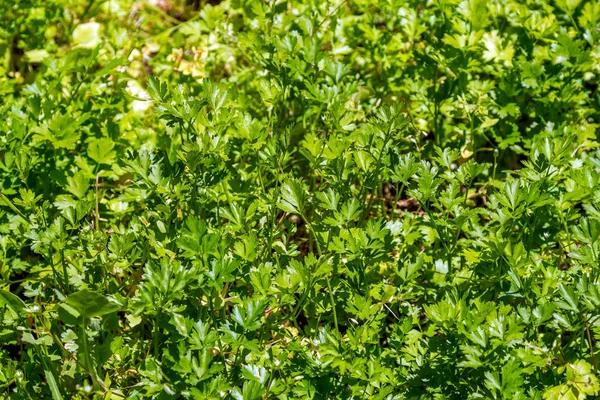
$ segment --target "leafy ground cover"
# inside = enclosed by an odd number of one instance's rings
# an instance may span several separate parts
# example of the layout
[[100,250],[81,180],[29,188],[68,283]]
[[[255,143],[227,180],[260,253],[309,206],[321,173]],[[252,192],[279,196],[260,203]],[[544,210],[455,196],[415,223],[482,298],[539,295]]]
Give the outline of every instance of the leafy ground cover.
[[599,396],[600,320],[599,256],[600,252],[600,153],[598,146],[600,47],[600,2],[581,0],[447,0],[247,1],[18,0],[0,2],[0,198],[0,397],[15,399],[50,398],[263,399],[584,399]]

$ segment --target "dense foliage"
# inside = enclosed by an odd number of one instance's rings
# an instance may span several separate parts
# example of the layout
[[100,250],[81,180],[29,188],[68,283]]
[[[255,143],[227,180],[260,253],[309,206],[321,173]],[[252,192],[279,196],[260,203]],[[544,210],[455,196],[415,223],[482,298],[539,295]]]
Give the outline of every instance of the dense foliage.
[[347,0],[336,3],[314,0],[139,1],[127,0],[0,0],[0,285],[0,398],[312,399],[581,399],[599,396],[600,320],[600,152],[596,135],[600,113],[600,3],[594,0]]

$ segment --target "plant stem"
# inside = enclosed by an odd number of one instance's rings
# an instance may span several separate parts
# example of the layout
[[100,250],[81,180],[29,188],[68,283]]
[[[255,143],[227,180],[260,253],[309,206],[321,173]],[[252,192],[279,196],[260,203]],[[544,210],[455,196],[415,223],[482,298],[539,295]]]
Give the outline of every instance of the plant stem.
[[596,374],[597,370],[597,363],[595,357],[595,352],[594,352],[592,339],[590,331],[590,326],[591,325],[587,324],[585,329],[586,329],[587,338],[590,350],[591,357],[593,368],[594,374]]
[[64,250],[62,247],[60,251],[61,262],[63,270],[64,288],[65,294],[69,292],[69,278],[66,263],[65,264]]
[[332,309],[334,321],[334,325],[337,332],[338,328],[338,322],[337,317],[336,306],[335,301],[333,295],[333,291],[331,285],[330,279],[326,280]]
[[96,174],[95,183],[95,228],[97,232],[100,228],[99,205],[99,178],[98,174]]
[[84,365],[88,370],[93,382],[95,388],[100,389],[101,387],[98,380],[97,374],[95,369],[94,360],[90,352],[89,345],[86,328],[87,320],[85,320],[80,327],[81,331],[81,335],[83,351]]
[[154,357],[158,359],[159,353],[159,343],[160,335],[159,324],[159,320],[161,316],[161,308],[159,307],[156,314],[155,323],[153,329],[152,337],[153,347],[153,351]]

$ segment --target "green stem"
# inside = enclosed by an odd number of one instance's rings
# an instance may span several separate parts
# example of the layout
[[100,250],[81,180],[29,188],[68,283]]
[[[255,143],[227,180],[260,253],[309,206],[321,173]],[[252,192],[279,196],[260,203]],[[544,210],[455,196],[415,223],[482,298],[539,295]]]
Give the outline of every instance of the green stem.
[[61,288],[62,285],[59,285],[57,276],[58,277],[59,276],[54,265],[53,254],[52,244],[50,244],[49,247],[49,263],[51,267],[53,275],[53,279],[54,283],[57,288]]
[[63,270],[64,288],[65,293],[66,295],[69,291],[69,278],[67,268],[65,261],[64,253],[64,249],[61,249],[60,252],[61,262]]
[[331,285],[330,279],[326,279],[329,296],[332,309],[334,321],[334,325],[337,332],[338,328],[338,322],[335,301],[333,295],[333,291]]
[[41,359],[46,379],[51,391],[53,400],[63,400],[63,398],[59,388],[55,377],[50,365],[46,359],[47,355],[47,350],[43,354],[39,347],[45,348],[42,346],[34,345]]
[[594,374],[598,373],[597,372],[597,364],[595,356],[594,348],[593,347],[593,343],[590,331],[590,326],[588,323],[586,326],[586,330],[587,338],[590,350],[591,358],[592,361]]
[[23,219],[27,221],[28,220],[23,213],[21,213],[18,209],[6,196],[1,193],[0,194],[0,199],[1,197],[4,201],[4,202],[9,208]]
[[80,327],[81,329],[83,353],[84,365],[88,370],[93,382],[95,388],[100,389],[101,387],[98,380],[97,375],[94,364],[94,360],[91,355],[87,335],[86,327],[87,323],[87,319],[86,318]]
[[400,184],[396,183],[396,193],[391,211],[390,220],[394,220],[395,214],[395,213],[400,196],[404,189],[404,183]]
[[153,349],[154,357],[158,359],[160,349],[159,346],[160,333],[159,328],[159,321],[161,314],[161,308],[159,307],[156,315],[155,322],[152,335]]
[[[333,295],[333,291],[331,285],[330,279],[326,279],[329,296],[330,301],[333,313],[334,323],[335,329],[338,330],[338,323],[335,300]],[[322,255],[321,250],[318,238],[314,230],[312,225],[305,217],[301,215],[306,222],[307,220],[307,225],[309,228],[311,233],[314,238],[316,244],[319,257]]]
[[230,373],[230,378],[232,381],[232,382],[236,380],[237,376],[237,374],[235,374],[235,370],[240,352],[243,347],[243,345],[240,345],[237,350],[235,356]]

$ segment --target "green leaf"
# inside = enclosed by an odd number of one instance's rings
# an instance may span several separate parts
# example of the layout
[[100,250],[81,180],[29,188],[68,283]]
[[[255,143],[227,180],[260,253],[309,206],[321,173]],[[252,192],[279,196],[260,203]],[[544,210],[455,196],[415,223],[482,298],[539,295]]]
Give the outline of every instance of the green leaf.
[[76,171],[74,175],[67,178],[67,185],[66,189],[72,194],[76,196],[77,198],[82,199],[84,198],[90,186],[90,180],[83,171]]
[[301,182],[297,180],[288,180],[282,186],[280,199],[277,204],[278,207],[284,211],[290,213],[294,213],[302,215],[307,205],[307,195]]
[[47,125],[47,130],[42,135],[47,141],[48,139],[57,150],[62,148],[71,150],[75,148],[81,137],[81,126],[87,121],[87,115],[78,115],[80,116],[67,115],[60,113],[56,113]]
[[59,308],[59,315],[64,322],[72,325],[81,324],[88,319],[108,314],[118,310],[119,306],[115,303],[109,301],[104,295],[85,289],[72,294],[66,298]]
[[25,58],[28,62],[35,63],[39,63],[45,59],[49,56],[48,52],[44,49],[37,49],[35,50],[30,50],[25,53]]
[[219,110],[223,106],[228,95],[228,91],[223,89],[217,84],[209,80],[206,80],[203,87],[205,95],[209,102],[215,112]]
[[[45,376],[52,395],[53,400],[63,400],[63,398],[59,388],[55,377],[53,372],[49,369],[44,369],[44,374]],[[45,364],[47,365],[47,361]]]
[[17,296],[9,292],[4,290],[0,290],[0,303],[4,304],[15,314],[19,316],[23,317],[25,313],[26,304]]
[[103,164],[108,165],[112,164],[115,160],[116,154],[114,142],[108,138],[101,138],[99,139],[94,139],[89,143],[87,152],[88,156],[98,164]]
[[77,25],[73,32],[73,43],[78,46],[85,48],[95,48],[100,42],[100,33],[101,27],[100,23],[96,22],[89,22]]

